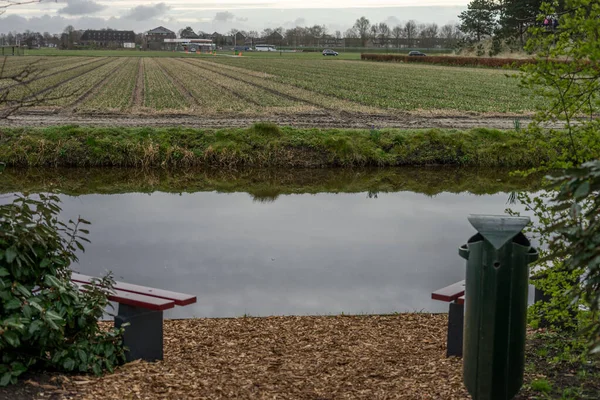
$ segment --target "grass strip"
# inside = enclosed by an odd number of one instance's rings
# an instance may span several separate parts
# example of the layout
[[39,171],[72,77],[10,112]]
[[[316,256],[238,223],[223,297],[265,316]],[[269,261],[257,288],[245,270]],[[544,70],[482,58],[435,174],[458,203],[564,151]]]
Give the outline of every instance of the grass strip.
[[[0,160],[9,166],[24,167],[58,166],[73,167],[188,167],[197,166],[227,168],[250,167],[291,167],[296,168],[339,167],[448,165],[521,168],[538,166],[560,160],[566,144],[543,134],[529,135],[523,132],[477,129],[466,131],[433,129],[425,130],[385,129],[381,130],[281,128],[271,123],[258,123],[246,129],[234,128],[214,130],[177,127],[169,128],[82,127],[70,126],[39,128],[0,128]],[[593,144],[586,139],[587,155],[591,158],[600,157],[600,141],[597,137]]]

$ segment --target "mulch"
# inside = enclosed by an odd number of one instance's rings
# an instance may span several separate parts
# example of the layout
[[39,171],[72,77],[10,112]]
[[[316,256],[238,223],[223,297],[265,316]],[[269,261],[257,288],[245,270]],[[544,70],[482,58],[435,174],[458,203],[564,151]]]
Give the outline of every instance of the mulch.
[[447,315],[415,314],[400,314],[390,316],[280,317],[221,319],[198,319],[165,321],[165,361],[150,363],[138,361],[127,364],[102,377],[82,376],[61,376],[59,394],[62,399],[314,399],[469,399],[462,383],[462,363],[460,359],[445,357]]

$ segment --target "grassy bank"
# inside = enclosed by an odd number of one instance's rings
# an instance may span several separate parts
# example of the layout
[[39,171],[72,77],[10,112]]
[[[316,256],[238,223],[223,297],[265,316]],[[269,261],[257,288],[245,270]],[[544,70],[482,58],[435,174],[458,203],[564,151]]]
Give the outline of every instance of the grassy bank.
[[[269,123],[260,123],[246,129],[232,129],[210,130],[178,128],[115,128],[69,126],[45,128],[0,128],[0,161],[14,167],[81,167],[110,166],[143,168],[156,167],[189,167],[194,166],[228,168],[249,167],[287,167],[296,168],[376,166],[381,167],[416,165],[452,165],[486,167],[524,167],[537,166],[558,160],[565,144],[558,140],[551,140],[543,135],[532,137],[520,132],[479,129],[467,131],[443,130],[335,130],[280,128]],[[587,146],[593,157],[599,157],[600,143],[592,143]]]

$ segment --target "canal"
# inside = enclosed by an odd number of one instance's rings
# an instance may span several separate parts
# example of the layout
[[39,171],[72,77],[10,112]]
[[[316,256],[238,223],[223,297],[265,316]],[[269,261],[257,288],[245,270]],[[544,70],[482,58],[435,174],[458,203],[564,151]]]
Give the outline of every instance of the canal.
[[89,243],[74,271],[97,276],[111,270],[117,280],[198,295],[198,303],[167,312],[167,318],[292,315],[363,314],[405,312],[447,312],[447,304],[430,300],[430,292],[464,278],[464,263],[456,251],[475,232],[466,219],[470,213],[502,214],[507,207],[520,208],[509,203],[510,194],[518,190],[535,191],[539,189],[539,178],[528,179],[511,177],[508,171],[435,168],[403,168],[378,170],[232,171],[143,171],[114,169],[106,170],[9,170],[0,175],[1,202],[7,203],[15,193],[35,193],[50,190],[60,193],[64,218],[81,216],[91,222]]

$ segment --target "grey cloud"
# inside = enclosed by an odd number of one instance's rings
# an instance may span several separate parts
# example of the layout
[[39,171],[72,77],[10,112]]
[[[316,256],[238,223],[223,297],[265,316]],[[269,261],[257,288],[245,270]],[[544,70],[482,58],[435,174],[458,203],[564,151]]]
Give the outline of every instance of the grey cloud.
[[394,27],[398,25],[400,25],[401,21],[397,18],[393,16],[391,16],[384,21],[387,25],[393,28]]
[[92,14],[102,10],[106,8],[106,7],[92,0],[67,0],[67,6],[56,11],[60,14],[73,15],[83,15]]
[[247,18],[239,17],[235,19],[237,20],[235,21],[242,22],[246,22],[250,19]]
[[224,12],[218,12],[216,13],[214,18],[214,22],[226,22],[234,19],[234,14],[230,12],[226,11]]
[[158,3],[158,4],[146,6],[143,5],[132,8],[124,17],[124,18],[137,21],[145,21],[154,18],[163,16],[171,8],[164,3]]
[[306,25],[306,20],[303,18],[298,18],[294,21],[294,25],[297,26],[302,26]]

